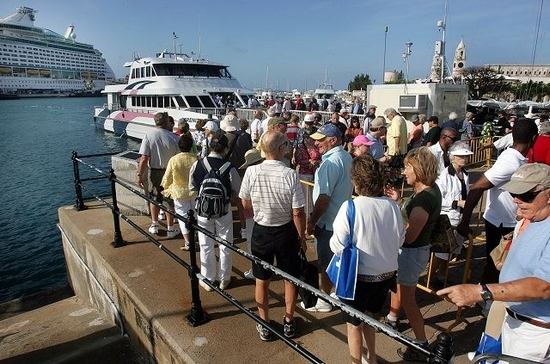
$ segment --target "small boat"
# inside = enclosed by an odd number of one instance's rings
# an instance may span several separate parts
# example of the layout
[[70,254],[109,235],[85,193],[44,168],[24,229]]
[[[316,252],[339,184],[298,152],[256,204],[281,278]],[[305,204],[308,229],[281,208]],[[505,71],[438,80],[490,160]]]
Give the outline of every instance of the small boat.
[[135,56],[134,60],[125,64],[130,70],[125,84],[107,85],[102,92],[107,96],[107,102],[103,105],[95,108],[94,119],[96,126],[119,135],[141,140],[147,131],[154,127],[154,115],[159,112],[166,112],[176,120],[187,120],[194,129],[194,121],[201,119],[217,119],[229,109],[247,107],[249,98],[255,95],[253,91],[245,88],[229,72],[226,65],[192,57],[185,54],[164,51],[153,57],[142,58]]
[[313,96],[314,97],[318,100],[322,99],[324,95],[328,101],[332,100],[335,96],[336,94],[332,85],[332,84],[328,83],[324,83],[320,85],[315,89]]

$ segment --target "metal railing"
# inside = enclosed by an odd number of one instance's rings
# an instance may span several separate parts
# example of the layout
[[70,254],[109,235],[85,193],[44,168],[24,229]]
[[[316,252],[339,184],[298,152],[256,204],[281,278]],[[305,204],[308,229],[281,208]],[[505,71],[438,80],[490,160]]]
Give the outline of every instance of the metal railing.
[[[86,209],[82,195],[84,191],[89,192],[94,199],[102,203],[112,210],[114,235],[112,246],[119,249],[126,245],[120,229],[120,219],[124,220],[132,227],[188,271],[191,285],[191,307],[190,314],[186,317],[188,322],[194,327],[210,321],[210,317],[202,307],[199,289],[199,279],[225,299],[253,320],[262,325],[302,356],[314,364],[324,362],[295,341],[285,336],[267,322],[226,292],[200,274],[200,269],[197,264],[195,233],[197,231],[211,238],[216,242],[227,247],[236,253],[257,264],[299,287],[309,290],[316,296],[376,329],[380,332],[416,351],[420,352],[426,356],[429,363],[454,363],[454,353],[452,349],[452,338],[449,334],[444,332],[438,335],[437,341],[428,348],[417,341],[365,314],[332,297],[274,266],[239,248],[233,243],[221,238],[198,225],[193,210],[189,211],[187,217],[175,213],[147,196],[133,186],[118,178],[112,168],[107,172],[83,160],[88,158],[118,154],[114,153],[79,156],[77,152],[72,152],[72,158],[75,177],[76,209],[80,211]],[[184,222],[189,232],[190,254],[189,263],[180,258],[142,228],[128,216],[120,212],[117,201],[116,185],[121,186],[151,203],[157,206],[166,213]],[[85,186],[84,182],[100,179],[108,179],[110,183],[111,193],[109,201],[102,196],[94,194],[92,190]],[[99,174],[94,178],[80,178],[80,164]]]

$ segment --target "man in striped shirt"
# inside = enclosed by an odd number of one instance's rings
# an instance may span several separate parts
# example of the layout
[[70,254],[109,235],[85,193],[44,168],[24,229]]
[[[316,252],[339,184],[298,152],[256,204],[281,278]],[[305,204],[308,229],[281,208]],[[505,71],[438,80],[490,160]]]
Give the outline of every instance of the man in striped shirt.
[[[251,245],[251,251],[253,255],[273,265],[275,257],[280,269],[294,276],[298,276],[300,267],[299,254],[300,247],[305,251],[307,247],[305,241],[305,215],[304,211],[305,199],[296,171],[288,167],[281,161],[287,149],[289,141],[285,134],[272,130],[262,135],[262,148],[266,155],[266,160],[260,164],[248,167],[243,178],[239,195],[242,201],[245,217],[253,217],[254,221]],[[269,322],[269,305],[268,290],[271,279],[272,272],[263,268],[260,264],[253,263],[253,273],[256,278],[255,299],[258,305],[258,312],[262,319]],[[297,288],[291,282],[285,281],[285,315],[283,319],[284,335],[290,338],[295,336],[296,328],[294,313],[297,297]],[[271,332],[258,323],[257,329],[263,341],[269,341],[272,337]]]

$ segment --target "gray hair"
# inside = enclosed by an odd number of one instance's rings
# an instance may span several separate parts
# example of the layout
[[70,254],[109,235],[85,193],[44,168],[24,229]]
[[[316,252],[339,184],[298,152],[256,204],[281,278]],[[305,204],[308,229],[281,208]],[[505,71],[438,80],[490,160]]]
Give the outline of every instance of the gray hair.
[[457,113],[455,112],[451,112],[449,115],[449,120],[456,120],[458,117]]
[[384,111],[384,115],[387,116],[389,114],[398,115],[398,112],[393,108],[388,108]]
[[540,124],[539,134],[541,135],[545,135],[550,134],[550,121],[546,121],[541,123]]

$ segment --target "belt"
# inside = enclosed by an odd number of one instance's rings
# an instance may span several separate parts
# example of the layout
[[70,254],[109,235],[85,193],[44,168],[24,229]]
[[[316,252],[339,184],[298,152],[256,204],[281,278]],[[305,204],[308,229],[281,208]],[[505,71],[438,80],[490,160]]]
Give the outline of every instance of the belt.
[[509,315],[517,320],[525,322],[535,326],[547,329],[550,329],[550,323],[545,322],[534,319],[531,318],[517,313],[513,311],[509,308],[505,308],[508,314]]

